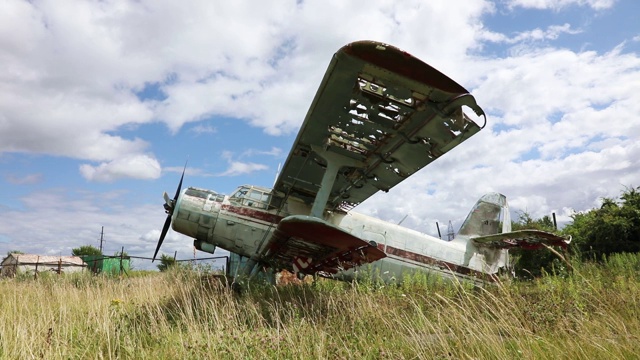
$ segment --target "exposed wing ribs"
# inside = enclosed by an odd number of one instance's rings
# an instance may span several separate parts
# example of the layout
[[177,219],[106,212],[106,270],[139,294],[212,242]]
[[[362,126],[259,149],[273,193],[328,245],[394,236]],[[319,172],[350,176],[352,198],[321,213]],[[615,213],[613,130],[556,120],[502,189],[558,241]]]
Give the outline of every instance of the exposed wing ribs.
[[[275,186],[276,190],[296,196],[310,203],[314,201],[325,172],[327,154],[334,154],[349,161],[340,162],[342,167],[332,183],[325,210],[352,208],[380,190],[387,191],[479,131],[481,127],[464,114],[461,107],[466,106],[480,116],[484,114],[468,91],[440,72],[416,58],[389,45],[367,41],[349,44],[338,51],[331,62]],[[309,157],[314,161],[305,161]]]

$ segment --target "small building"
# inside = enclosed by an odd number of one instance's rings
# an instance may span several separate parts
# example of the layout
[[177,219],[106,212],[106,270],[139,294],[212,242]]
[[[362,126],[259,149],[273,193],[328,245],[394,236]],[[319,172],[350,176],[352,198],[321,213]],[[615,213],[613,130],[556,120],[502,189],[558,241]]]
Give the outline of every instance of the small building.
[[13,277],[18,273],[41,273],[47,271],[51,271],[59,274],[77,272],[82,271],[87,265],[79,256],[46,256],[31,254],[26,254],[10,253],[0,264],[0,275],[5,276]]
[[119,275],[122,273],[127,273],[131,270],[130,259],[127,255],[123,257],[117,256],[91,255],[83,255],[82,258],[86,263],[91,271],[97,274],[101,273],[113,275]]

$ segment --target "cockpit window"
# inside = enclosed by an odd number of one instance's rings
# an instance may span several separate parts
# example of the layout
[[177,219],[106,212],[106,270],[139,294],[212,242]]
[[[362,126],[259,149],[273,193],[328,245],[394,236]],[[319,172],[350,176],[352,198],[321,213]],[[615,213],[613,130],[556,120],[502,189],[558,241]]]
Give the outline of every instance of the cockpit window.
[[249,187],[240,187],[229,199],[229,201],[234,204],[248,206],[256,208],[265,210],[270,209],[269,204],[271,200],[271,194],[269,191],[257,188]]
[[211,195],[212,195],[212,199],[215,199],[219,194],[213,191],[193,188],[188,188],[185,192],[186,195],[192,196],[204,199],[206,199]]
[[249,189],[244,187],[242,187],[239,189],[232,195],[231,196],[229,200],[233,203],[233,202],[240,203],[245,197]]
[[265,203],[268,203],[269,198],[269,194],[254,189],[249,192],[249,197],[250,199]]
[[246,197],[243,201],[243,204],[246,205],[261,209],[267,209],[268,205],[269,194],[256,189],[251,189]]
[[271,209],[280,209],[282,205],[283,199],[283,198],[276,195],[272,195],[271,197],[270,206]]

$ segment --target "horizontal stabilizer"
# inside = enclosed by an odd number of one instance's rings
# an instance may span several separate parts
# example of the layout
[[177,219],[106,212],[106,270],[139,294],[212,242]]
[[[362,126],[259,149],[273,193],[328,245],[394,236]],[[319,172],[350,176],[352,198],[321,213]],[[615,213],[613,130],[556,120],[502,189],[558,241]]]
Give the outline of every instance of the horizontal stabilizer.
[[547,232],[536,230],[521,230],[512,232],[490,235],[472,238],[473,243],[478,246],[483,246],[492,248],[507,249],[516,247],[520,247],[526,249],[536,249],[541,248],[545,245],[556,246],[566,247],[572,239],[563,237]]
[[311,216],[293,215],[281,220],[269,242],[265,256],[262,260],[276,268],[309,274],[320,272],[334,273],[377,260],[386,257],[385,253],[367,242],[323,220]]

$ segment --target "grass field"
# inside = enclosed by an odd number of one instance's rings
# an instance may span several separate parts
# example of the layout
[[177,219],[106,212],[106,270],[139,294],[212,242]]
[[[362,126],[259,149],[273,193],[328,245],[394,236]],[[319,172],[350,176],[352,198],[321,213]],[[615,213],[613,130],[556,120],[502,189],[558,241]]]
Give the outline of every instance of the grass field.
[[383,286],[367,282],[354,284],[331,281],[279,287],[255,286],[240,296],[193,271],[180,270],[121,278],[94,276],[87,274],[41,276],[38,280],[28,277],[0,280],[0,359],[162,358],[183,359],[198,358],[247,359],[252,358],[347,359],[633,359],[640,355],[640,255],[613,256],[604,264],[574,264],[576,270],[570,275],[544,277],[532,282],[508,282],[482,289],[463,284],[445,283],[419,276],[412,277],[399,286]]

